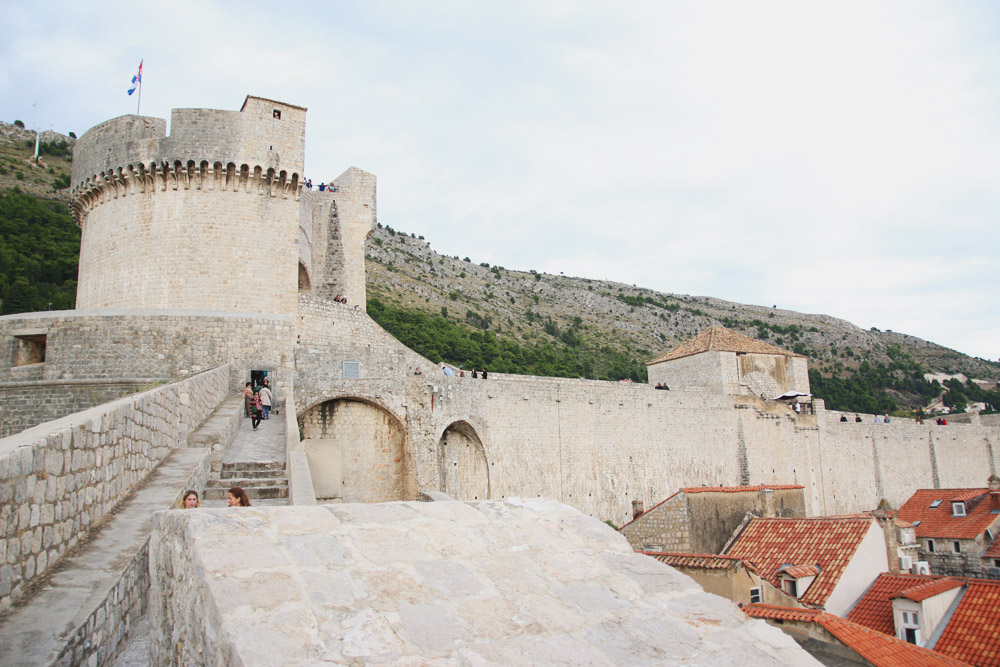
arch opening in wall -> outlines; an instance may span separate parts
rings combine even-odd
[[[441,435],[437,446],[440,480],[440,490],[458,500],[484,500],[490,498],[490,486],[489,469],[484,447],[480,438],[472,425],[465,421],[458,421],[448,426]]]
[[[308,271],[303,263],[300,261],[298,265],[298,292],[307,292],[311,290],[311,283]]]
[[[315,405],[300,413],[298,420],[316,494],[318,500],[370,503],[417,499],[415,472],[405,427],[398,418],[380,405],[360,398],[336,398]]]

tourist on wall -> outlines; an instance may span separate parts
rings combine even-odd
[[[485,380],[486,378],[487,380],[487,369],[484,367],[482,370],[481,374],[481,378]]]
[[[200,507],[200,498],[198,492],[193,489],[189,489],[183,495],[177,505],[177,509],[191,509]]]
[[[238,486],[236,486],[229,489],[227,493],[228,503],[230,507],[247,507],[251,506],[250,500],[245,490]]]
[[[250,408],[253,397],[253,391],[251,387],[251,382],[247,382],[243,391],[243,395],[245,404],[245,416],[248,417],[252,414]]]
[[[265,379],[259,393],[260,401],[262,406],[263,414],[262,418],[266,421],[269,417],[272,401],[272,394],[268,384],[268,381]]]
[[[250,405],[252,424],[253,430],[256,431],[260,423],[263,413],[263,406],[258,392],[253,392],[253,394]]]

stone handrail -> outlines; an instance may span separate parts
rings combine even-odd
[[[285,398],[286,461],[289,484],[289,505],[317,505],[308,459],[305,451],[301,446],[296,409],[293,396],[294,392],[290,390]]]
[[[26,587],[75,545],[122,500],[129,496],[172,450],[186,445],[188,435],[228,393],[229,367],[225,365],[137,394],[119,399],[28,429],[0,441],[0,551],[4,563],[0,568],[0,610],[4,610],[25,592]]]

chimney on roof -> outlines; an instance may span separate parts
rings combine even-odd
[[[780,513],[776,503],[776,495],[774,489],[765,488],[758,491],[759,496],[761,501],[759,510],[762,517],[769,518],[780,517]]]
[[[990,509],[991,513],[1000,513],[1000,478],[995,474],[990,476],[988,481],[990,501]]]
[[[633,520],[637,518],[644,513],[644,506],[642,500],[633,500],[632,502]]]
[[[895,512],[885,498],[884,498],[880,500],[877,508],[871,512],[871,516],[877,521],[884,534],[889,570],[897,573],[901,572],[898,554],[898,548],[896,536],[895,517]]]

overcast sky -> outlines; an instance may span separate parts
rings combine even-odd
[[[0,118],[78,134],[107,118],[136,112],[136,98],[125,94],[140,59],[145,59],[141,113],[166,118],[174,107],[239,108],[248,93],[308,107],[306,175],[318,184],[354,165],[378,175],[378,220],[397,229],[425,236],[438,252],[520,269],[615,280],[660,290],[838,316],[862,326],[905,332],[987,359],[1000,353],[1000,3],[952,1],[628,2],[597,1],[411,2],[238,3],[173,0],[168,3],[7,3],[0,52]]]

